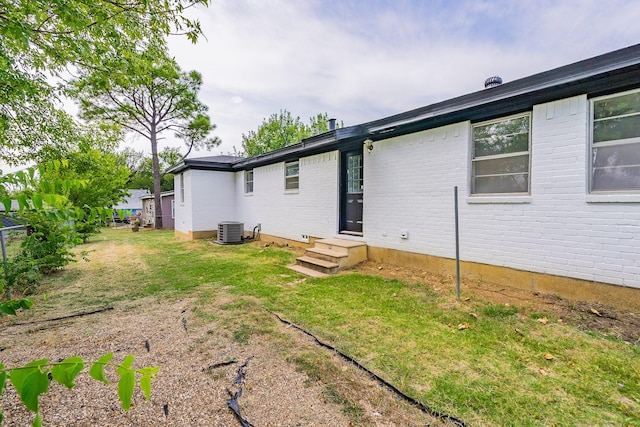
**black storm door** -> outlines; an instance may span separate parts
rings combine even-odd
[[[348,233],[361,234],[363,229],[363,159],[362,149],[354,151],[343,152],[341,158],[341,232]]]

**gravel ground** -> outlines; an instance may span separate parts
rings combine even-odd
[[[338,405],[326,403],[322,400],[320,386],[305,386],[306,376],[284,361],[273,346],[253,340],[249,345],[239,345],[216,334],[216,325],[212,323],[191,327],[189,320],[189,300],[175,303],[151,305],[143,314],[138,310],[127,312],[116,310],[57,322],[8,327],[3,332],[0,347],[6,347],[1,356],[7,366],[19,366],[32,360],[52,357],[62,359],[76,354],[87,360],[95,360],[107,352],[114,352],[114,361],[119,363],[128,353],[136,356],[135,367],[162,366],[152,383],[152,398],[147,403],[138,388],[134,394],[133,409],[126,414],[120,407],[117,397],[117,378],[111,369],[105,369],[111,382],[107,387],[83,374],[78,377],[76,388],[69,390],[53,381],[50,390],[41,400],[41,410],[46,426],[138,426],[161,425],[184,426],[227,426],[240,425],[226,403],[239,367],[243,361],[252,356],[248,364],[243,396],[239,400],[244,416],[256,426],[295,425],[349,425]],[[27,426],[32,415],[22,406],[13,388],[9,387],[1,402],[6,426]],[[231,360],[238,362],[223,367],[208,369],[210,365]],[[182,318],[188,321],[185,329]]]
[[[134,367],[161,366],[160,371],[153,380],[151,401],[145,401],[141,391],[136,389],[131,410],[124,413],[117,398],[117,377],[112,369],[104,369],[111,384],[105,385],[90,378],[85,371],[78,376],[75,389],[70,390],[52,381],[48,394],[41,396],[41,411],[45,426],[241,426],[240,422],[226,404],[230,393],[239,390],[234,383],[241,365],[248,359],[242,394],[238,401],[243,417],[256,427],[268,426],[445,425],[398,400],[396,396],[369,379],[367,375],[316,345],[305,335],[273,319],[278,337],[270,335],[255,335],[246,343],[239,343],[230,338],[230,334],[214,322],[199,322],[192,311],[194,300],[182,300],[173,302],[137,301],[134,306],[123,304],[105,312],[52,322],[42,321],[53,316],[52,312],[35,315],[29,324],[15,325],[17,318],[4,318],[0,324],[0,356],[5,365],[15,367],[40,358],[48,358],[55,362],[76,354],[91,362],[109,351],[114,353],[114,362],[120,363],[128,353],[136,356]],[[336,367],[340,378],[312,379],[289,361],[290,357],[307,352],[317,353]],[[29,426],[34,416],[24,408],[12,386],[8,384],[1,403],[5,426]],[[362,412],[356,423],[345,414],[343,401],[326,398],[327,381],[331,382],[336,390],[346,391]],[[236,361],[226,366],[210,368],[215,363]],[[288,355],[283,351],[282,338],[286,341]]]

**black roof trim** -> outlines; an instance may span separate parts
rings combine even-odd
[[[169,168],[166,173],[170,173],[175,174],[187,169],[223,171],[233,171],[232,165],[245,159],[242,157],[221,155],[219,156],[213,156],[183,159],[183,161]]]
[[[640,87],[640,44],[632,46],[493,87],[359,125],[336,129],[304,140],[297,144],[250,158],[239,158],[232,162],[219,162],[210,158],[188,159],[168,170],[173,173],[188,169],[231,171],[245,170],[273,163],[292,160],[302,157],[339,149],[349,149],[362,143],[367,138],[381,140],[464,121],[478,122],[532,110],[534,105],[583,94],[592,97]]]
[[[383,139],[466,120],[476,121],[487,120],[504,115],[514,114],[531,109],[534,105],[585,93],[591,97],[606,91],[614,92],[640,85],[640,44],[598,56],[476,92],[374,121],[363,124],[370,136],[380,136],[372,139]]]

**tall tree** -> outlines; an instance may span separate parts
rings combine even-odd
[[[80,113],[83,118],[91,120],[95,119],[111,121],[131,132],[142,136],[150,142],[153,167],[153,184],[155,212],[155,228],[162,228],[161,185],[161,176],[158,143],[163,133],[173,131],[175,136],[184,140],[187,147],[187,155],[193,149],[205,148],[210,149],[220,144],[218,137],[209,138],[209,133],[215,128],[207,114],[208,107],[198,100],[198,93],[202,84],[202,77],[197,71],[183,72],[175,61],[167,56],[164,47],[148,49],[123,60],[119,57],[102,58],[109,64],[108,68],[112,70],[120,68],[120,72],[106,72],[95,70],[74,81],[71,93],[80,100]]]
[[[125,58],[145,47],[163,45],[165,35],[176,32],[186,34],[194,42],[201,33],[199,23],[183,15],[186,9],[198,4],[207,6],[208,0],[0,0],[0,133],[0,160],[15,165],[34,158],[42,150],[51,154],[62,148],[73,129],[71,117],[62,110],[59,100],[60,87],[51,84],[51,77],[57,77],[58,81],[66,75],[70,65],[76,69],[92,70],[96,69],[105,70],[106,66],[101,59],[106,56],[118,56]]]
[[[126,188],[133,189],[146,189],[153,193],[153,162],[151,156],[145,156],[143,152],[138,152],[129,148],[120,153],[123,163],[128,164],[130,175]],[[169,167],[179,162],[183,157],[178,148],[174,147],[165,147],[158,153],[161,172],[161,192],[170,191],[174,189],[174,175],[165,172]]]
[[[285,109],[273,114],[267,119],[263,119],[262,123],[256,131],[251,131],[247,134],[242,134],[242,142],[243,154],[250,157],[298,143],[304,139],[313,136],[329,131],[329,118],[327,113],[320,113],[313,117],[311,117],[308,125],[303,122],[299,116],[293,117],[291,113]]]

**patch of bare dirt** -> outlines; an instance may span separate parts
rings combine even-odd
[[[129,353],[135,356],[134,367],[159,366],[160,370],[152,382],[151,401],[146,401],[138,387],[134,393],[132,409],[128,412],[122,411],[117,395],[117,377],[114,366],[104,369],[111,384],[105,385],[90,378],[86,371],[79,375],[72,391],[52,381],[48,392],[41,397],[40,409],[46,426],[241,426],[240,422],[228,405],[231,394],[243,387],[238,403],[243,417],[254,426],[377,426],[418,425],[446,426],[451,424],[434,418],[407,404],[363,372],[331,352],[318,346],[306,335],[282,323],[249,300],[241,318],[234,318],[228,307],[238,303],[237,297],[217,288],[214,302],[203,311],[196,299],[170,300],[147,299],[117,302],[112,310],[51,321],[55,318],[84,311],[82,307],[56,306],[43,301],[23,316],[0,318],[0,360],[8,367],[18,367],[37,359],[46,358],[54,362],[76,355],[91,363],[110,351],[114,354],[113,362],[118,365]],[[70,270],[103,269],[115,262],[140,263],[139,252],[125,245],[93,245],[92,264],[74,264]],[[33,415],[24,406],[10,383],[0,401],[5,427],[30,425]],[[239,340],[234,333],[244,320],[256,316],[268,324],[266,333],[253,331],[247,341]],[[75,294],[79,302],[83,290],[74,285],[56,292],[56,297],[69,301],[67,293]],[[234,384],[240,366],[246,361],[245,377],[240,384]],[[312,360],[311,373],[300,360]]]
[[[634,343],[640,341],[640,314],[617,309],[600,304],[590,303],[582,301],[572,301],[553,295],[538,293],[534,293],[514,287],[489,283],[480,283],[473,281],[462,281],[461,285],[462,293],[465,298],[477,297],[498,304],[511,304],[531,313],[546,313],[570,323],[583,330],[597,331],[614,335],[625,341]],[[438,276],[421,269],[409,267],[399,267],[395,265],[366,262],[354,267],[354,270],[366,274],[377,275],[385,278],[423,284],[438,292],[444,293],[455,293],[455,278]]]

